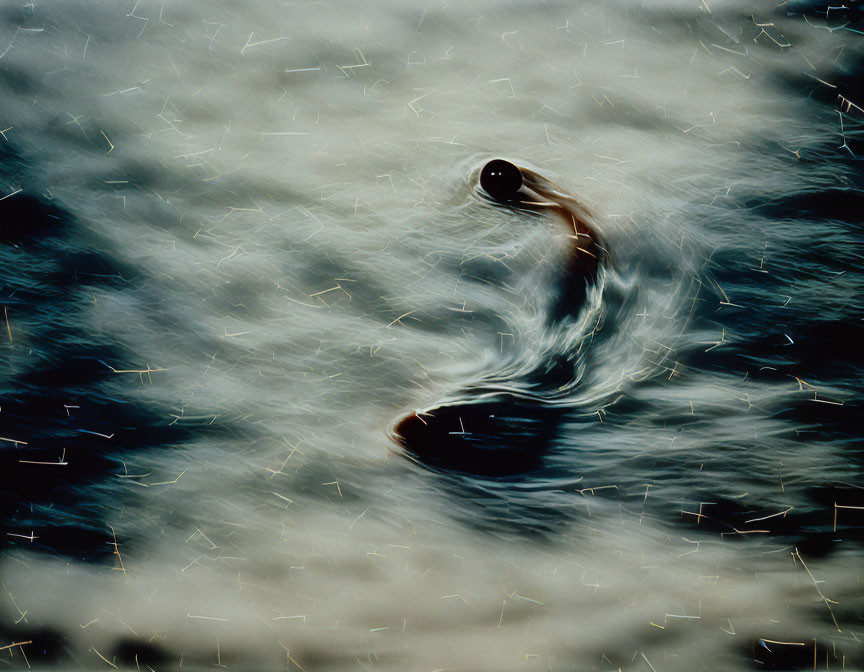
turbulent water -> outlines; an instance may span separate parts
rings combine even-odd
[[[0,519],[0,660],[7,669],[57,669],[422,670],[649,670],[864,669],[864,453],[861,446],[862,295],[864,13],[859,2],[586,1],[417,3],[74,0],[61,3],[4,2],[0,8]],[[583,203],[609,251],[609,262],[572,320],[549,321],[569,240],[560,220],[493,204],[478,191],[479,169],[498,156],[535,171]],[[500,437],[502,451],[516,441],[535,461],[519,474],[483,475],[410,460],[391,432],[401,417],[444,404],[483,404],[503,392],[522,401],[495,408],[522,429]]]

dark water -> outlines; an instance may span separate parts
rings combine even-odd
[[[190,668],[279,669],[643,669],[862,669],[864,494],[861,418],[864,179],[861,3],[515,3],[416,5],[140,2],[0,6],[0,517],[3,527],[0,659],[12,669]],[[496,205],[477,191],[478,170],[495,156],[535,170],[586,206],[610,256],[579,308],[555,320],[570,240],[555,216]],[[440,423],[414,426],[427,453],[412,460],[391,434],[402,418],[437,407]],[[481,438],[481,456],[451,469],[463,449],[461,430]]]

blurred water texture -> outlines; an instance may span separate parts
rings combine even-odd
[[[190,668],[341,670],[615,670],[864,669],[862,558],[862,262],[864,22],[860,3],[663,1],[355,3],[97,1],[0,5],[0,517],[3,527],[0,657],[11,669]],[[538,449],[529,472],[498,477],[427,468],[407,459],[389,434],[394,422],[418,408],[502,394],[551,402],[510,406],[519,445]],[[586,204],[613,259],[579,317],[558,325],[547,320],[568,234],[554,219],[496,207],[477,194],[477,170],[494,156],[534,169]]]

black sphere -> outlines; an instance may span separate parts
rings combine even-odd
[[[481,187],[493,198],[500,201],[506,201],[515,200],[518,192],[523,183],[522,175],[518,167],[508,161],[497,159],[487,163],[481,171],[480,180]]]

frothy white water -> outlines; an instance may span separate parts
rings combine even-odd
[[[780,224],[752,209],[760,199],[850,184],[853,171],[832,153],[856,118],[852,108],[832,109],[784,87],[801,76],[817,82],[861,49],[853,32],[767,4],[631,3],[416,4],[140,2],[4,7],[0,16],[0,129],[26,169],[10,163],[0,197],[24,185],[70,214],[72,241],[119,266],[124,282],[105,284],[78,267],[70,317],[32,303],[10,308],[9,371],[44,366],[41,323],[58,321],[82,342],[119,344],[125,359],[92,364],[127,372],[78,391],[80,404],[95,394],[158,413],[162,424],[190,434],[116,455],[116,472],[89,484],[90,509],[57,502],[55,517],[110,529],[118,552],[106,566],[33,551],[33,542],[11,535],[2,560],[4,633],[58,631],[64,654],[45,663],[83,668],[136,665],[120,645],[128,641],[154,669],[211,667],[306,670],[745,669],[775,651],[816,653],[816,666],[860,666],[860,547],[848,545],[821,559],[797,551],[795,535],[765,536],[759,518],[806,510],[824,533],[835,526],[836,507],[813,505],[808,488],[854,484],[845,443],[797,443],[818,424],[784,416],[785,408],[806,400],[837,405],[852,398],[847,382],[794,368],[784,379],[757,379],[774,361],[711,359],[736,344],[759,338],[736,313],[756,295],[772,310],[789,303],[847,316],[856,283],[827,286],[790,275],[793,253],[810,243],[805,223]],[[386,432],[396,418],[489,381],[517,387],[556,348],[580,364],[566,400],[571,407],[541,477],[513,482],[434,473],[405,460]],[[496,208],[476,195],[476,170],[499,155],[538,171],[587,204],[614,259],[589,310],[565,330],[550,329],[545,316],[567,237],[556,221]],[[720,256],[790,279],[785,288],[727,286]],[[721,532],[700,525],[715,501],[754,509]],[[42,661],[40,651],[17,644],[8,649],[12,667]],[[830,270],[855,256],[842,251],[822,264]],[[780,324],[775,347],[794,326]],[[24,522],[7,533],[27,536]]]

